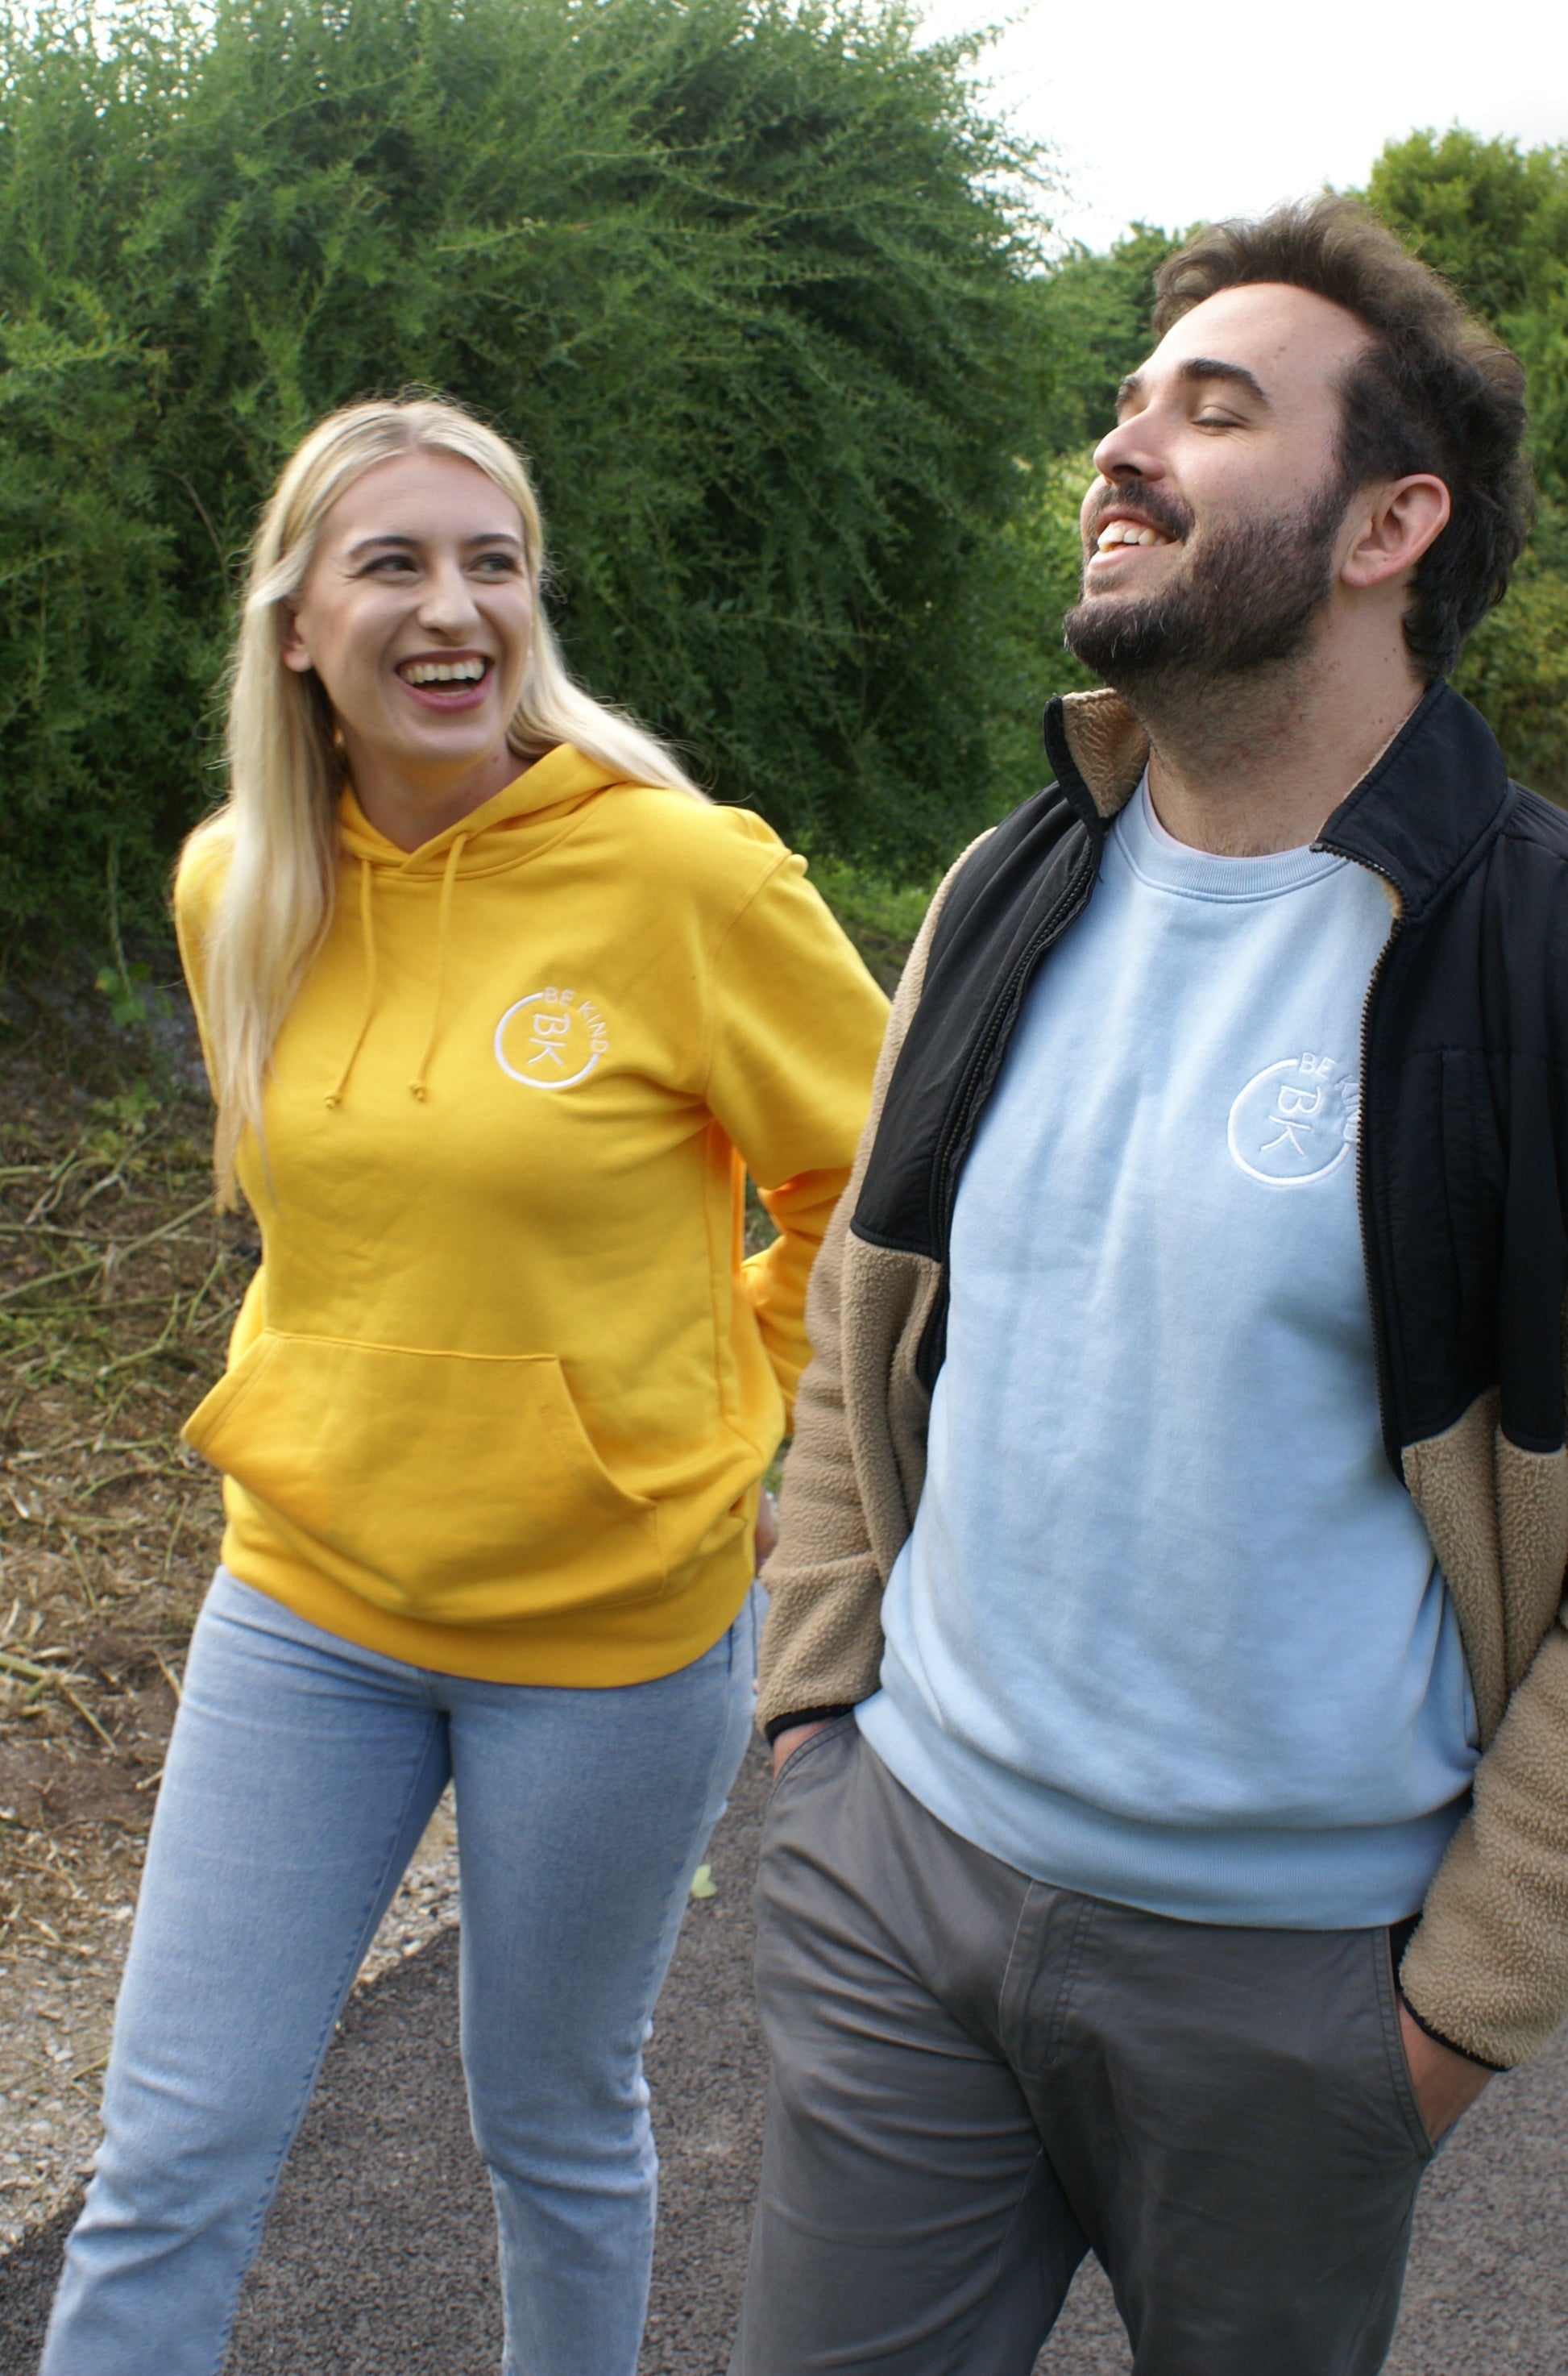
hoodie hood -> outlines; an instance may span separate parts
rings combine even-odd
[[[480,873],[527,861],[549,845],[588,801],[629,780],[617,770],[564,742],[535,762],[481,806],[411,851],[405,851],[381,833],[366,817],[350,785],[345,787],[339,804],[340,846],[347,856],[374,868],[414,878],[428,874],[434,883],[443,878],[452,849],[459,846],[458,874]]]

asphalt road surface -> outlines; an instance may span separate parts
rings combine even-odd
[[[456,2046],[455,1934],[448,1933],[353,2002],[291,2160],[243,2307],[226,2376],[495,2376],[501,2339],[488,2189],[469,2138]],[[661,2228],[642,2376],[724,2376],[738,2297],[760,2138],[761,2057],[750,1994],[750,1878],[766,1783],[762,1757],[753,1754],[710,1854],[719,1895],[692,1907],[648,2056],[663,2164]],[[1441,2156],[1424,2191],[1403,2317],[1387,2376],[1564,2376],[1568,2369],[1568,2034],[1528,2071],[1494,2084]],[[32,2376],[65,2225],[63,2219],[0,2263],[0,2371]],[[1103,2278],[1092,2263],[1080,2276],[1037,2376],[1126,2376],[1131,2358]]]

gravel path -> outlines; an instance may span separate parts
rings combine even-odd
[[[488,2191],[468,2135],[455,2043],[456,1934],[446,1929],[355,1997],[293,2157],[243,2307],[229,2376],[494,2376],[500,2344]],[[752,1758],[711,1852],[717,1895],[692,1907],[648,2058],[665,2172],[659,2248],[642,2376],[723,2376],[738,2294],[760,2132],[760,2056],[750,1997],[749,1883],[766,1786],[761,1756]],[[1528,2071],[1494,2085],[1441,2157],[1424,2192],[1406,2308],[1387,2376],[1554,2376],[1568,2369],[1568,2036]],[[31,2376],[65,2223],[57,2220],[0,2264],[0,2372]],[[1081,2276],[1038,2376],[1125,2376],[1131,2361],[1102,2277],[1092,2267]]]
[[[145,1847],[142,1837],[118,1834],[82,1878],[98,1885],[96,1898],[79,1884],[65,1936],[15,1934],[0,1953],[0,2256],[77,2196],[99,2137],[101,2086]],[[362,1991],[457,1920],[457,1872],[454,1806],[449,1790],[441,1800],[355,1981]]]

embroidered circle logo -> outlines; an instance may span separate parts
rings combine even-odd
[[[513,1080],[533,1088],[552,1091],[574,1087],[593,1074],[609,1049],[607,1028],[600,1008],[570,988],[552,986],[527,995],[505,1009],[494,1031],[493,1049],[498,1066]]]
[[[1322,1180],[1338,1170],[1353,1150],[1358,1136],[1360,1083],[1337,1059],[1309,1051],[1269,1065],[1253,1076],[1235,1099],[1229,1117],[1228,1144],[1232,1159],[1246,1175],[1267,1185],[1298,1185]]]

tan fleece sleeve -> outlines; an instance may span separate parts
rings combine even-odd
[[[1400,1987],[1420,2021],[1459,2049],[1497,2067],[1512,2067],[1539,2051],[1568,2015],[1568,1614],[1562,1612],[1516,1691],[1475,1776],[1473,1808],[1449,1846],[1401,1965]]]
[[[897,1059],[921,992],[931,940],[955,867],[934,897],[898,986],[876,1069],[870,1111],[846,1191],[831,1221],[812,1277],[805,1319],[814,1356],[801,1384],[793,1442],[780,1488],[779,1542],[764,1573],[770,1603],[759,1657],[758,1725],[764,1729],[783,1714],[855,1703],[876,1688],[882,1652],[880,1606],[885,1576],[873,1547],[845,1405],[842,1312],[849,1225]]]

